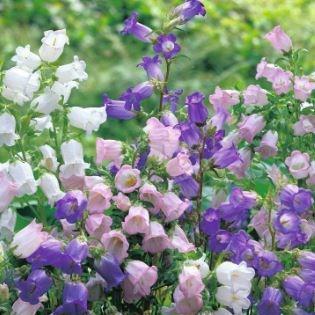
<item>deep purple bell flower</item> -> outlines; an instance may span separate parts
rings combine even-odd
[[[87,305],[88,291],[84,284],[79,282],[67,282],[64,287],[63,294],[63,304],[54,311],[53,315],[84,315],[88,314]]]
[[[200,223],[200,228],[206,235],[210,236],[215,235],[218,231],[220,227],[220,218],[217,210],[210,208],[203,213],[202,219]]]
[[[156,53],[161,53],[167,59],[171,59],[173,58],[180,52],[181,48],[176,42],[176,36],[173,34],[169,34],[167,35],[161,35],[158,37],[156,42],[153,48]]]
[[[197,181],[191,176],[184,174],[174,178],[175,185],[176,184],[180,186],[181,194],[186,198],[191,199],[197,196],[199,191],[199,185]]]
[[[277,256],[272,252],[263,250],[258,253],[257,262],[255,266],[255,267],[257,271],[258,275],[265,277],[271,277],[282,270],[284,268],[283,267]]]
[[[87,199],[83,193],[78,190],[74,190],[67,193],[66,194],[63,198],[57,201],[55,205],[56,209],[55,215],[56,219],[60,220],[61,219],[65,219],[70,223],[74,223],[82,219],[83,218],[83,214],[86,209],[87,205]]]
[[[249,247],[248,244],[250,237],[245,231],[241,230],[236,233],[232,235],[231,234],[229,245],[228,243],[227,251],[229,252],[231,261],[238,264],[243,260],[243,252]]]
[[[194,123],[188,122],[182,122],[176,127],[180,129],[181,133],[180,140],[186,143],[191,147],[196,145],[200,142],[201,138],[201,134],[199,129]]]
[[[170,105],[170,109],[173,113],[176,112],[179,101],[180,95],[182,95],[183,91],[183,89],[174,89],[176,90],[169,91],[168,90],[166,94],[164,94],[163,99],[163,104],[169,103]]]
[[[208,242],[208,246],[210,250],[216,253],[219,253],[225,250],[228,246],[230,242],[231,238],[231,234],[229,231],[223,230],[219,230],[216,234],[211,236]]]
[[[164,75],[161,68],[161,60],[160,60],[158,55],[157,55],[153,57],[146,56],[142,58],[142,62],[137,65],[141,67],[146,71],[148,79],[149,80],[155,80],[164,82]]]
[[[201,15],[205,17],[206,11],[203,4],[198,0],[187,0],[182,4],[178,6],[173,10],[172,14],[174,17],[179,19],[179,24],[185,24],[197,15]]]
[[[97,273],[101,275],[104,280],[106,281],[106,285],[105,286],[107,291],[111,290],[114,287],[118,287],[122,281],[126,278],[126,276],[123,272],[120,267],[119,262],[112,254],[108,253],[107,254],[103,256],[98,260],[95,261],[95,269]]]
[[[308,269],[315,270],[315,253],[307,251],[302,251],[304,252],[301,252],[300,256],[298,259],[300,266],[304,269]]]
[[[138,22],[138,13],[134,12],[133,12],[128,19],[125,20],[123,30],[120,32],[124,35],[126,35],[130,34],[141,41],[146,42],[151,42],[153,33],[152,29]]]
[[[237,207],[245,209],[249,209],[253,208],[256,204],[257,194],[252,192],[247,191],[243,191],[241,188],[237,187],[233,187],[230,194],[229,198],[229,202],[235,207]]]
[[[39,297],[46,293],[52,285],[52,279],[46,274],[44,270],[37,269],[31,272],[31,273],[26,280],[19,280],[15,286],[21,291],[19,297],[24,301],[34,305],[39,303]]]
[[[258,314],[261,315],[265,315],[269,314],[276,315],[281,315],[282,294],[280,290],[272,287],[267,287],[264,291],[262,298],[257,307],[258,309]]]
[[[52,238],[53,239],[49,239],[41,244],[39,248],[30,256],[27,258],[27,262],[31,264],[33,269],[38,269],[44,266],[51,266],[56,267],[60,261],[63,255],[61,247],[61,242],[57,240]]]
[[[214,154],[212,158],[214,163],[215,167],[220,168],[225,168],[235,162],[241,159],[238,152],[234,144],[230,145],[232,146],[226,148],[224,147],[215,153]]]
[[[204,103],[205,96],[202,93],[198,92],[194,92],[186,97],[185,103],[188,107],[188,112],[189,120],[194,123],[199,124],[204,124],[206,121],[208,117],[208,110]]]
[[[305,282],[315,285],[315,269],[302,269],[299,271],[299,275]]]
[[[280,232],[285,234],[289,233],[298,232],[300,229],[300,222],[301,222],[300,218],[296,213],[291,210],[285,209],[279,211],[278,212],[275,219],[274,224],[275,229]]]
[[[129,111],[133,110],[138,111],[140,111],[140,104],[143,100],[148,98],[152,95],[153,91],[153,85],[151,82],[147,81],[137,85],[133,88],[130,88],[121,95],[120,100],[126,101],[125,102],[125,109]]]
[[[140,170],[143,170],[146,165],[150,151],[148,148],[146,151],[142,152],[136,161],[136,163],[135,167]]]
[[[67,274],[81,274],[82,272],[81,264],[86,258],[88,254],[88,246],[85,242],[81,242],[81,241],[77,239],[73,239],[73,240],[69,242],[69,243],[65,249],[61,260],[57,263],[56,267],[60,269],[63,272]]]
[[[204,157],[206,159],[208,159],[212,157],[214,153],[218,151],[222,148],[221,141],[223,140],[225,133],[225,131],[223,130],[218,130],[212,137],[208,137],[205,142]]]
[[[130,111],[125,108],[126,102],[121,100],[112,100],[105,95],[103,97],[103,101],[108,118],[109,117],[115,119],[124,120],[128,120],[133,119],[136,115],[134,112]]]

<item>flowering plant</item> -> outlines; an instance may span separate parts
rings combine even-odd
[[[262,85],[252,84],[242,90],[227,90],[217,87],[209,97],[210,106],[206,106],[205,95],[198,91],[188,91],[184,101],[181,97],[184,91],[171,89],[169,82],[173,65],[180,60],[181,47],[174,32],[198,15],[206,15],[204,5],[198,0],[189,0],[170,11],[160,29],[154,30],[140,23],[136,12],[126,20],[122,32],[152,46],[155,55],[144,57],[138,65],[146,73],[147,79],[128,89],[116,100],[104,95],[104,106],[93,108],[69,107],[67,102],[73,89],[88,77],[85,63],[76,56],[71,63],[60,66],[56,63],[69,41],[65,30],[46,31],[37,55],[30,50],[30,46],[18,47],[12,60],[16,65],[2,72],[0,127],[0,144],[5,161],[0,166],[0,227],[1,235],[0,258],[0,308],[2,313],[19,315],[44,314],[237,314],[298,314],[313,314],[315,301],[314,206],[315,164],[314,145],[315,123],[314,102],[315,76],[303,74],[301,58],[305,50],[294,49],[290,37],[278,26],[265,36],[280,55],[275,65],[263,58],[257,66],[256,78]],[[108,119],[130,120],[138,116],[145,118],[145,126],[137,139],[132,143],[100,138],[95,141],[95,157],[85,157],[84,133],[91,135]],[[157,106],[150,112],[144,104],[148,98],[158,98]],[[15,228],[17,215],[27,221],[22,228]]]

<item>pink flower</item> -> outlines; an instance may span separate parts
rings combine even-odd
[[[219,87],[216,87],[215,92],[215,93],[209,96],[209,102],[213,105],[215,112],[219,112],[224,111],[222,112],[228,113],[228,111],[229,107],[233,106],[239,103],[240,101],[239,96],[239,92],[235,90],[223,90]]]
[[[195,250],[195,245],[189,242],[185,233],[177,224],[175,227],[175,228],[174,232],[172,236],[171,241],[172,246],[176,249],[181,253],[185,253],[190,252]]]
[[[91,236],[95,238],[100,239],[104,233],[110,232],[110,228],[112,224],[112,218],[101,213],[95,213],[97,214],[93,214],[89,215],[85,223],[85,226],[86,230],[89,234]]]
[[[267,91],[263,89],[258,85],[249,85],[245,91],[243,92],[244,100],[244,104],[247,105],[252,105],[263,106],[267,104],[268,104]]]
[[[0,171],[0,213],[5,210],[6,210],[17,193],[17,186],[10,178],[8,174],[4,171]]]
[[[308,175],[310,165],[309,164],[310,159],[308,154],[306,153],[301,153],[300,151],[296,150],[291,153],[291,156],[286,158],[285,163],[289,169],[290,172],[293,177],[297,179],[301,179],[307,177]]]
[[[249,226],[254,228],[261,239],[270,244],[269,242],[271,241],[271,236],[268,223],[268,215],[267,211],[263,208],[261,208],[252,218],[250,223]]]
[[[122,160],[122,145],[120,141],[112,140],[106,140],[99,138],[97,138],[96,143],[96,163],[101,165],[103,161],[114,162],[114,163],[118,168],[121,164]]]
[[[126,272],[128,276],[124,281],[122,285],[123,289],[124,300],[128,303],[139,300],[141,297],[146,296],[150,294],[151,288],[156,282],[158,278],[157,267],[153,266],[149,266],[143,262],[138,260],[133,260],[128,263],[126,267]]]
[[[128,211],[131,205],[131,203],[129,197],[120,192],[115,196],[111,199],[115,202],[115,206],[119,209],[123,211]]]
[[[201,293],[204,289],[205,287],[202,281],[202,279],[200,271],[194,266],[184,266],[183,270],[179,276],[179,288],[185,297],[188,298]]]
[[[180,130],[176,129],[171,126],[164,126],[157,118],[153,117],[148,119],[146,127],[144,129],[148,136],[150,145],[150,156],[163,160],[171,158],[178,149],[179,144]]]
[[[306,181],[307,184],[310,185],[315,185],[315,161],[312,161],[308,171],[309,178]]]
[[[43,225],[41,224],[37,224],[35,220],[34,220],[24,228],[15,234],[12,242],[10,246],[13,250],[14,255],[20,258],[27,258],[37,250],[43,242],[47,240],[48,237],[48,233],[42,231]]]
[[[115,178],[115,185],[118,190],[124,193],[130,193],[140,187],[141,183],[140,175],[140,171],[138,169],[134,169],[129,165],[123,165],[119,170],[116,175]]]
[[[265,122],[263,116],[255,114],[253,114],[249,116],[244,116],[243,120],[242,121],[239,125],[239,135],[249,143],[253,143],[252,142],[254,138],[265,126]]]
[[[181,175],[185,174],[192,175],[193,173],[193,167],[188,155],[185,153],[179,152],[176,157],[170,160],[166,165],[166,170],[168,174],[172,177],[180,176]]]
[[[64,189],[65,190],[83,190],[85,185],[85,176],[77,176],[73,175],[69,177],[64,177],[62,173],[60,172],[59,178]]]
[[[273,132],[269,130],[262,138],[260,145],[256,150],[258,152],[262,155],[263,158],[267,158],[276,155],[278,151],[277,144],[278,138],[278,134],[275,130],[275,132]]]
[[[105,249],[107,250],[115,256],[120,263],[128,256],[128,252],[129,244],[125,236],[121,231],[117,230],[113,230],[109,232],[104,234],[103,235],[101,241]]]
[[[139,196],[140,200],[149,202],[154,206],[153,208],[149,208],[149,211],[153,214],[157,214],[160,210],[161,208],[161,204],[163,196],[160,192],[158,192],[156,188],[153,184],[146,183],[139,189],[140,194]]]
[[[92,187],[89,191],[88,204],[87,208],[90,214],[91,213],[103,213],[104,211],[105,210],[109,208],[111,204],[112,192],[109,186],[106,185],[102,183],[99,183]]]
[[[142,245],[142,249],[146,252],[152,253],[153,254],[158,253],[163,251],[167,248],[171,247],[170,241],[164,230],[163,226],[159,223],[154,221],[150,223],[149,232],[144,236]]]
[[[272,80],[272,86],[277,95],[279,95],[287,93],[292,89],[292,81],[293,75],[291,72],[282,70],[280,67],[275,74],[275,75]]]
[[[266,78],[269,82],[273,82],[273,80],[274,78],[281,68],[273,64],[267,63],[267,62],[264,57],[257,66],[256,80],[263,77],[264,78]]]
[[[283,175],[278,167],[274,164],[270,166],[267,165],[266,170],[268,176],[271,180],[275,186],[280,187],[286,185],[288,182],[288,180],[285,175]]]
[[[273,30],[268,33],[264,36],[265,39],[269,41],[274,48],[276,50],[280,52],[289,52],[292,48],[292,42],[289,36],[282,30],[280,26],[277,26],[273,28]]]
[[[306,76],[301,76],[303,77],[295,77],[294,80],[294,94],[295,98],[299,100],[304,102],[305,101],[310,97],[312,92],[315,88],[315,83],[310,81],[310,78]]]
[[[149,215],[148,211],[144,208],[140,206],[137,207],[134,206],[130,207],[128,215],[126,216],[124,221],[122,224],[123,231],[131,235],[139,233],[147,233],[149,230]]]
[[[189,202],[183,201],[175,194],[172,192],[167,192],[162,199],[161,209],[165,216],[165,221],[168,222],[178,219],[184,212],[189,206]]]
[[[301,115],[299,121],[297,122],[293,125],[294,135],[299,136],[301,136],[307,133],[314,133],[315,135],[315,115]]]
[[[73,237],[78,234],[78,232],[76,230],[76,224],[74,223],[70,223],[65,219],[61,219],[60,222],[62,227],[63,233],[65,236],[70,238],[70,237],[74,238]]]
[[[185,315],[189,315],[196,314],[201,310],[203,306],[203,302],[202,295],[200,294],[196,294],[188,298],[186,297],[185,296],[178,286],[177,286],[175,290],[173,296],[175,304],[176,302],[175,309],[177,313],[178,314]]]
[[[98,176],[85,176],[84,183],[85,181],[84,185],[84,188],[88,190],[92,189],[95,185],[102,183],[104,183],[104,179],[102,177]]]
[[[31,304],[27,302],[25,302],[19,298],[14,302],[14,303],[12,306],[12,313],[10,314],[17,315],[35,315],[39,309],[43,307],[43,305],[42,303],[38,303],[34,305]]]
[[[239,150],[240,159],[231,164],[227,167],[231,172],[235,174],[236,177],[240,179],[244,177],[245,177],[247,169],[248,169],[251,163],[251,153],[250,149],[244,148],[243,148]]]

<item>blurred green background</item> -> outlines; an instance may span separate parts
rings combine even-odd
[[[153,54],[150,45],[139,42],[131,37],[124,37],[119,34],[124,20],[133,10],[139,12],[141,22],[153,28],[158,28],[166,13],[174,6],[180,4],[183,0],[68,0],[61,1],[52,0],[0,0],[0,59],[8,59],[13,55],[16,46],[30,43],[34,52],[39,48],[44,30],[66,28],[71,41],[61,59],[63,63],[71,62],[74,54],[86,61],[89,79],[81,85],[80,90],[74,92],[70,101],[72,105],[83,106],[96,106],[101,104],[101,96],[105,92],[112,98],[117,98],[123,90],[146,79],[142,70],[135,67],[143,55]],[[228,88],[238,87],[242,88],[254,81],[255,66],[262,56],[275,57],[273,50],[261,37],[279,23],[292,38],[295,46],[307,48],[310,52],[305,61],[305,70],[312,73],[315,69],[314,51],[315,47],[314,25],[315,17],[315,0],[203,0],[207,11],[206,19],[198,18],[184,26],[182,31],[177,31],[180,43],[183,47],[182,53],[188,57],[178,59],[171,75],[171,87],[184,89],[186,94],[198,89],[207,94],[212,93],[216,85]],[[133,137],[137,131],[137,121],[125,122],[110,121],[99,131],[102,136],[125,139]]]

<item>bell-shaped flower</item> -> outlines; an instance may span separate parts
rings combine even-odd
[[[50,114],[58,108],[60,99],[61,98],[59,94],[55,92],[52,88],[48,87],[47,86],[42,94],[41,94],[32,101],[31,106],[33,106],[36,112],[41,113],[45,115],[49,115]]]
[[[274,26],[273,30],[268,33],[264,36],[265,39],[269,41],[274,48],[276,50],[280,52],[289,52],[292,48],[292,42],[290,38],[282,29],[279,25],[275,27]]]
[[[40,146],[39,148],[42,154],[43,158],[41,161],[41,165],[47,169],[48,170],[53,172],[57,172],[56,171],[59,165],[59,163],[57,160],[56,153],[54,149],[48,145],[42,145],[44,146]]]
[[[112,224],[112,218],[103,214],[104,213],[97,213],[89,215],[85,222],[85,228],[89,235],[97,239],[101,239],[104,233],[106,233],[110,232],[110,228]]]
[[[20,138],[19,137],[15,132],[16,126],[16,121],[14,116],[6,112],[0,115],[0,147],[4,145],[10,146],[14,145],[16,140]]]
[[[40,134],[41,133],[46,129],[52,129],[53,127],[52,123],[52,119],[50,115],[46,115],[46,116],[32,118],[30,122],[30,126],[33,127],[36,132]]]
[[[65,83],[76,80],[81,81],[87,80],[88,76],[86,72],[85,71],[86,67],[86,63],[82,60],[79,60],[78,56],[74,56],[74,59],[72,63],[64,65],[58,67],[55,74],[58,79],[59,83]]]
[[[140,206],[131,206],[128,214],[125,218],[124,222],[122,223],[122,227],[124,232],[131,235],[139,233],[143,233],[144,234],[148,232],[149,230],[149,215],[148,211],[144,208]]]
[[[38,68],[41,64],[41,60],[39,56],[34,53],[30,51],[30,45],[26,45],[27,46],[23,47],[20,46],[16,48],[16,55],[11,58],[12,61],[16,62],[16,65],[19,67],[29,71],[30,72],[32,72]]]
[[[39,181],[39,185],[42,190],[47,198],[50,205],[54,205],[54,203],[62,198],[65,194],[65,193],[60,190],[60,188],[58,180],[55,175],[48,173],[44,173],[46,174],[42,175]]]

